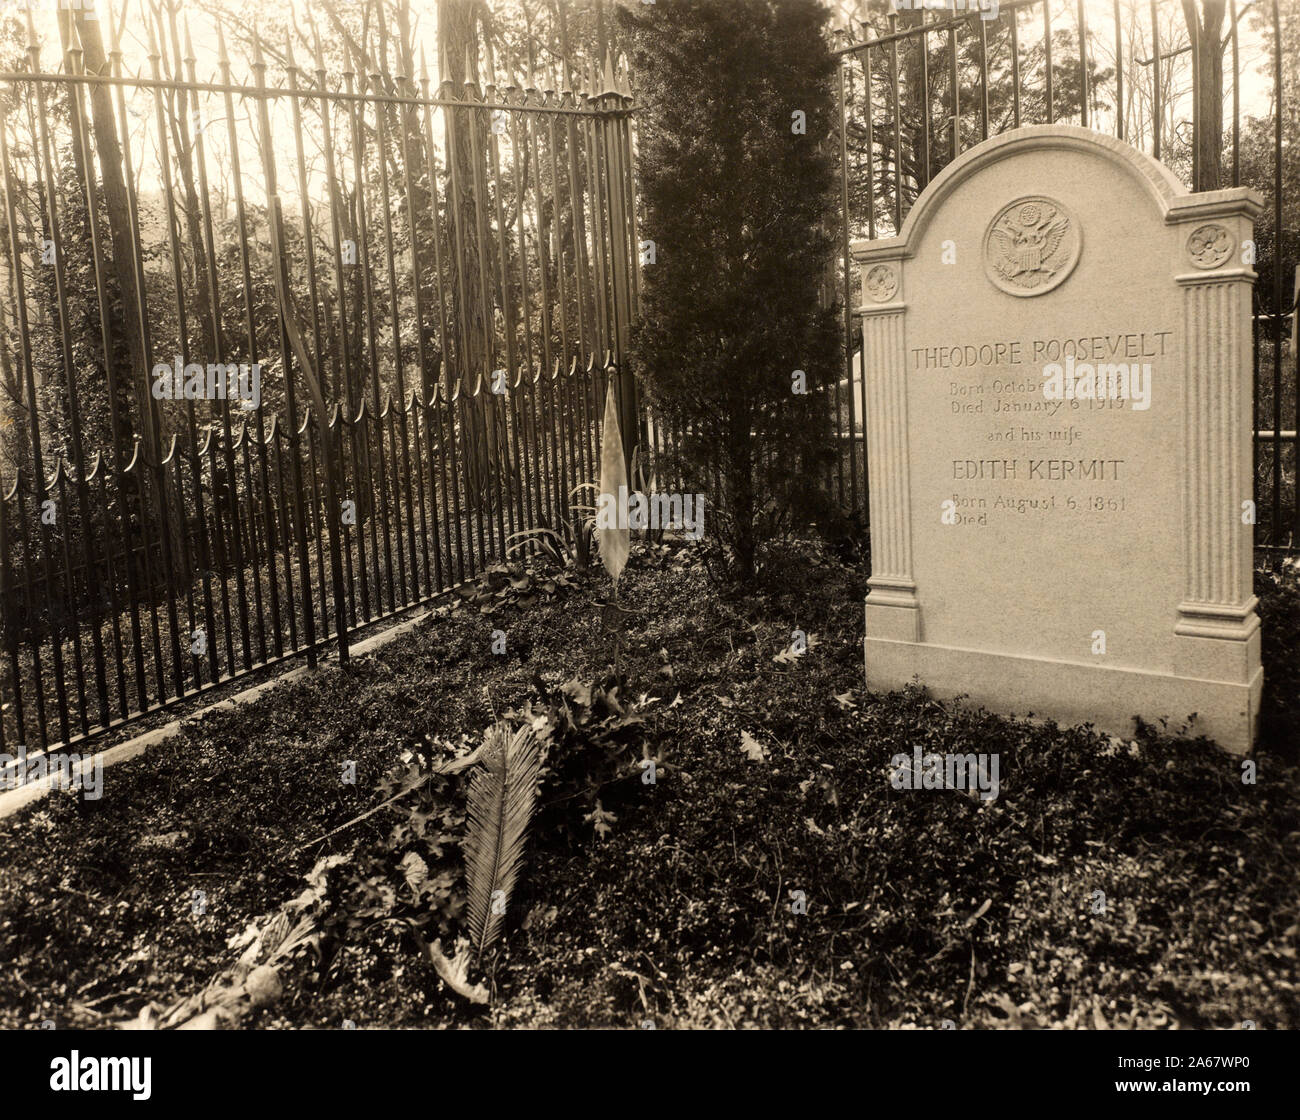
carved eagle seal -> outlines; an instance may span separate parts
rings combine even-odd
[[[1002,209],[990,224],[985,243],[985,262],[991,278],[1002,290],[1018,295],[1037,295],[1054,287],[1065,278],[1077,259],[1079,247],[1078,226],[1061,204],[1042,198],[1019,199]]]

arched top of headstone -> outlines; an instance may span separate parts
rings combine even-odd
[[[1094,130],[1071,125],[1058,124],[1023,127],[997,135],[963,153],[930,182],[911,209],[897,237],[855,241],[851,247],[857,259],[875,255],[910,256],[909,247],[916,245],[931,218],[961,185],[995,163],[1027,153],[1055,150],[1081,152],[1122,168],[1138,182],[1162,220],[1171,220],[1171,214],[1192,206],[1201,213],[1223,206],[1226,210],[1255,212],[1263,205],[1258,193],[1243,187],[1192,194],[1169,168],[1127,142]]]

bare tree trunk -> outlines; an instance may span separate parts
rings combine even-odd
[[[420,286],[422,302],[428,317],[438,304],[433,268],[434,255],[432,239],[438,236],[432,189],[435,179],[432,167],[428,167],[427,188],[425,184],[426,167],[433,153],[426,153],[419,115],[412,106],[404,106],[401,111],[403,178],[398,180],[410,194],[410,212],[415,215],[414,226],[410,231],[413,252],[422,266],[414,271],[413,283]],[[410,0],[400,0],[397,5],[400,69],[410,83],[407,92],[416,90],[415,58],[410,13]],[[429,368],[421,368],[421,396],[427,401],[435,388],[433,359],[428,358]],[[426,341],[435,336],[431,328],[421,321],[418,328]],[[446,344],[440,339],[439,350]]]
[[[486,386],[490,379],[490,339],[494,326],[481,284],[487,246],[479,242],[479,208],[487,206],[488,199],[477,197],[476,184],[488,183],[484,150],[473,137],[479,125],[477,109],[445,110],[449,172],[449,200],[454,213],[460,214],[460,233],[452,240],[461,244],[452,301],[461,341],[458,372],[467,390],[480,381]],[[477,87],[478,71],[480,0],[438,0],[439,78],[451,84],[455,96],[463,96],[467,84]],[[494,432],[490,399],[480,393],[478,415],[485,424],[487,439],[482,438],[475,423],[465,435],[470,499],[475,509],[486,503],[494,457],[491,453]],[[448,369],[447,374],[449,388],[454,372]]]
[[[31,478],[31,451],[28,408],[32,406],[25,398],[23,380],[12,364],[8,346],[0,346],[0,436],[4,436],[3,449],[8,452],[12,467],[25,473]],[[5,298],[0,299],[0,338],[9,338],[6,309],[12,301],[13,286],[11,278],[5,289]],[[6,272],[12,271],[6,254]]]
[[[112,345],[104,360],[121,366],[118,341],[125,341],[130,369],[128,377],[116,379],[123,397],[118,411],[123,415],[119,464],[130,459],[133,444],[130,399],[133,395],[143,437],[144,463],[150,469],[143,475],[156,490],[154,498],[160,505],[157,516],[176,565],[172,577],[182,583],[188,576],[181,568],[182,549],[180,504],[173,476],[161,468],[162,448],[161,423],[151,391],[151,377],[141,323],[149,312],[136,282],[134,236],[113,98],[113,86],[90,82],[87,89],[91,108],[89,126],[98,158],[99,188],[109,223],[112,259],[100,262],[104,277],[113,277],[123,313],[106,327]],[[61,35],[71,34],[65,20],[74,17],[83,52],[83,66],[87,74],[109,75],[112,69],[105,54],[98,20],[87,20],[82,10],[59,17]],[[137,511],[141,518],[155,518],[149,499]]]
[[[457,109],[444,112],[449,171],[455,182],[454,194],[449,185],[450,203],[461,220],[458,282],[454,284],[456,313],[463,349],[458,369],[467,386],[480,374],[488,374],[487,332],[486,313],[479,291],[481,261],[477,219],[478,207],[487,203],[475,197],[475,181],[486,181],[486,166],[472,139],[475,111]],[[438,0],[439,77],[443,81],[451,83],[454,96],[463,96],[466,83],[477,84],[478,32],[477,27],[479,0]]]
[[[189,92],[180,86],[176,89],[172,121],[173,144],[183,193],[183,215],[192,258],[191,282],[195,289],[193,306],[199,310],[192,318],[198,325],[202,351],[207,356],[202,364],[227,361],[226,356],[216,354],[211,321],[205,312],[210,306],[206,254],[200,221],[201,211],[195,182],[194,163],[197,130],[206,123],[198,119],[198,99],[191,104]],[[172,63],[168,62],[166,48],[162,48],[164,76],[179,82],[183,80],[184,74],[174,10],[170,10],[170,34],[172,45]],[[160,25],[160,41],[165,42],[165,29]]]
[[[1225,0],[1202,0],[1199,20],[1195,0],[1182,0],[1182,7],[1197,65],[1197,87],[1195,91],[1195,142],[1197,157],[1197,180],[1193,187],[1198,191],[1217,190],[1221,186],[1222,170],[1223,57],[1224,43],[1222,28],[1225,12]]]
[[[111,327],[112,336],[125,342],[130,358],[132,377],[120,381],[124,388],[128,382],[133,387],[137,413],[146,435],[146,447],[156,455],[158,444],[153,429],[149,374],[141,331],[140,297],[136,284],[130,214],[112,98],[112,86],[93,83],[87,86],[91,112],[90,124],[99,164],[99,191],[108,218],[113,260],[103,262],[104,268],[114,276],[123,314]],[[86,20],[80,10],[75,16],[83,51],[83,64],[87,75],[108,75],[111,70],[105,55],[98,20]]]

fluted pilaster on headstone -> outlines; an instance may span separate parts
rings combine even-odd
[[[912,567],[910,488],[906,371],[905,310],[903,299],[903,261],[897,258],[861,258],[861,304],[858,313],[863,323],[862,369],[867,403],[866,430],[869,490],[869,517],[873,562],[866,605],[869,631],[880,636],[915,642],[919,637],[919,618]]]
[[[1184,569],[1183,598],[1178,607],[1176,671],[1192,676],[1248,681],[1259,666],[1259,623],[1252,586],[1253,542],[1251,291],[1254,280],[1251,222],[1259,207],[1245,191],[1211,192],[1177,200],[1168,218],[1175,230],[1175,279],[1182,291],[1184,351],[1183,480]]]

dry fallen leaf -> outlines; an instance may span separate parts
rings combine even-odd
[[[740,747],[750,761],[766,762],[766,750],[763,745],[747,732],[742,732]]]

